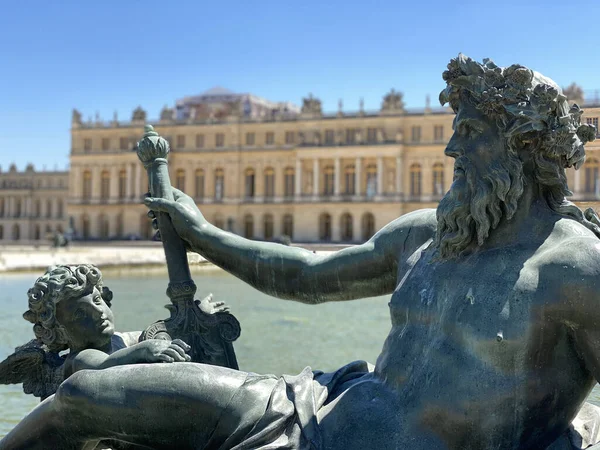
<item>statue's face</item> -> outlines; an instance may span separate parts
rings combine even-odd
[[[452,187],[440,202],[437,210],[438,226],[436,241],[443,257],[455,256],[477,245],[481,245],[506,213],[514,213],[516,203],[522,192],[522,165],[518,157],[507,152],[506,143],[495,121],[484,115],[468,102],[464,102],[457,114],[454,125],[455,131],[446,148],[445,154],[455,159],[455,169]]]
[[[56,313],[58,322],[67,330],[71,348],[99,348],[107,344],[114,333],[114,317],[111,310],[102,298],[98,290],[95,286],[93,290],[90,294],[78,298],[74,298],[58,302],[56,306]]]

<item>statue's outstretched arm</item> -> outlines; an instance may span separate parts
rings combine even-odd
[[[405,215],[383,228],[370,240],[362,245],[351,247],[326,255],[318,255],[308,250],[279,244],[253,241],[222,230],[210,224],[204,217],[192,198],[173,187],[175,201],[147,197],[146,204],[152,211],[160,211],[168,213],[177,232],[188,244],[190,248],[210,261],[268,295],[312,304],[377,296],[391,293],[396,286],[397,265],[403,251],[412,248],[412,244],[407,247],[407,240],[421,239],[422,243],[432,234],[431,220],[419,219],[419,223],[427,223],[425,233],[414,233],[411,237],[411,230],[415,224],[415,214]]]

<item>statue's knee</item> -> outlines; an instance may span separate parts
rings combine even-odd
[[[72,375],[60,385],[56,392],[55,397],[56,406],[60,409],[68,409],[72,407],[76,408],[81,406],[88,402],[92,393],[93,379],[93,371],[83,370]]]

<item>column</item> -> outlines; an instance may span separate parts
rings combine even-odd
[[[341,162],[339,157],[335,159],[334,164],[334,195],[339,197],[340,193],[340,168]]]
[[[295,179],[295,191],[294,191],[296,199],[300,199],[300,198],[302,194],[302,168],[303,170],[302,160],[298,158],[297,160],[296,158]]]
[[[401,194],[402,190],[402,159],[399,155],[396,159],[396,178],[395,182],[396,190],[396,194]]]
[[[132,193],[131,186],[132,188],[132,165],[127,163],[126,168],[126,193],[125,197],[128,199],[131,199]]]
[[[359,195],[358,196],[362,195],[361,182],[362,157],[357,157],[355,163],[355,195]]]
[[[319,160],[314,158],[313,163],[313,197],[315,198],[319,197],[320,193],[319,192],[319,175],[320,177],[319,168]]]
[[[581,169],[579,170],[574,170],[574,192],[575,196],[578,196],[580,192],[581,186],[580,187],[581,181]]]
[[[383,195],[383,169],[384,171],[383,164],[383,157],[378,155],[377,160],[377,195]]]
[[[141,163],[137,163],[139,164],[135,164],[135,177],[134,194],[136,202],[137,203],[141,197],[141,195],[142,195],[140,191],[141,187],[141,167],[142,169]],[[186,175],[186,183],[190,183],[191,182],[187,180],[188,178]],[[190,166],[189,170],[192,174],[193,173],[191,168]],[[193,176],[188,177],[191,179],[192,177]]]
[[[69,188],[70,196],[78,200],[80,200],[82,196],[82,168],[78,165],[73,165],[70,169],[72,175],[69,184]]]

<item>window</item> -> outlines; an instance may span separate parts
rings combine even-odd
[[[101,214],[99,218],[100,226],[100,237],[103,239],[108,239],[109,235],[109,222],[107,217],[103,214]]]
[[[110,139],[108,138],[102,138],[101,144],[102,148],[102,150],[106,151],[109,150],[110,146]]]
[[[377,141],[377,129],[375,128],[368,128],[367,131],[367,142],[370,143],[376,143]]]
[[[269,167],[269,168],[265,169],[264,178],[265,176],[264,183],[264,194],[265,200],[272,200],[275,195],[275,182],[274,173],[275,175],[274,169]]]
[[[593,158],[587,161],[586,161],[584,165],[585,169],[585,192],[599,194],[600,192],[600,183],[599,176],[600,162]]]
[[[348,213],[346,213],[341,216],[341,241],[353,241],[353,217]]]
[[[4,198],[0,198],[0,217],[4,217],[5,211],[5,205]]]
[[[442,163],[436,163],[433,167],[433,193],[438,196],[443,195],[444,191],[444,167]]]
[[[4,237],[3,236],[3,227],[4,226],[0,225],[0,239],[1,241]]]
[[[58,210],[57,215],[58,213],[58,218],[63,218],[64,214],[64,202],[63,200],[59,200],[58,203]]]
[[[415,197],[421,195],[421,166],[418,164],[413,164],[410,168],[410,195]]]
[[[334,194],[334,170],[333,166],[327,166],[324,170],[324,184],[323,189],[324,187],[323,194],[329,196]]]
[[[121,137],[119,140],[119,146],[120,150],[127,150],[128,148],[128,139],[124,137]]]
[[[264,239],[267,240],[272,240],[274,236],[274,223],[273,216],[270,214],[266,214],[263,219],[263,231]]]
[[[224,170],[221,168],[219,168],[215,170],[215,184],[214,199],[217,201],[222,201],[222,200],[224,196]]]
[[[224,229],[224,225],[225,223],[223,217],[219,214],[218,213],[215,217],[214,222],[215,227],[222,229]]]
[[[368,241],[375,233],[375,219],[373,213],[365,213],[362,218],[362,237],[364,241]]]
[[[90,221],[89,217],[85,214],[84,214],[81,219],[81,233],[82,237],[84,240],[89,238],[90,236]],[[149,222],[146,214],[144,214],[145,223]]]
[[[176,185],[175,183],[176,188],[182,191],[185,191],[185,170],[183,169],[177,169],[176,174]]]
[[[367,178],[366,179],[367,184],[366,188],[366,193],[368,198],[374,197],[377,193],[377,167],[373,164],[369,164],[366,169]]]
[[[411,136],[412,142],[413,142],[417,143],[421,141],[421,127],[419,126],[413,126],[411,132]]]
[[[285,134],[285,141],[286,145],[293,145],[295,141],[295,135],[294,131],[286,131]]]
[[[288,198],[294,196],[295,190],[295,170],[291,167],[287,167],[284,171],[284,196]]]
[[[40,240],[41,238],[41,230],[40,225],[37,225],[36,223],[34,230],[34,239],[36,240]]]
[[[185,147],[185,135],[177,135],[176,140],[177,148],[180,149],[184,149]]]
[[[252,198],[254,198],[255,194],[255,173],[254,169],[250,168],[248,168],[245,172],[245,196],[247,199]]]
[[[14,204],[14,212],[13,217],[17,218],[21,217],[22,211],[22,206],[21,199],[17,198],[16,197]]]
[[[204,170],[202,169],[197,169],[195,173],[195,198],[199,200],[203,198],[204,196]]]
[[[290,239],[293,238],[293,217],[291,214],[287,214],[283,216],[283,221],[282,226],[283,234],[284,236],[288,236]]]
[[[332,236],[331,229],[331,216],[326,213],[322,213],[319,219],[319,236],[321,241],[330,241]]]
[[[121,199],[125,199],[127,194],[127,175],[126,170],[122,169],[119,173],[119,184],[118,182],[119,190],[119,198]]]
[[[335,135],[334,130],[330,129],[326,129],[328,130],[325,130],[325,144],[332,145],[335,143]]]
[[[91,151],[92,149],[92,140],[88,138],[84,139],[84,151],[87,152]]]
[[[349,195],[355,195],[355,180],[356,174],[354,165],[347,165],[344,170],[344,194]]]
[[[444,127],[441,125],[438,125],[434,126],[434,141],[437,142],[442,142],[444,138]]]
[[[89,200],[91,197],[92,176],[91,171],[87,170],[85,170],[83,174],[82,196],[84,200]]]
[[[46,218],[52,218],[53,214],[53,204],[51,199],[48,199],[46,203]]]
[[[217,133],[215,137],[215,146],[218,147],[224,147],[225,143],[225,135],[222,133]]]
[[[20,228],[18,224],[14,224],[13,227],[12,234],[13,240],[20,240]]]
[[[36,200],[34,207],[34,217],[38,218],[39,217],[41,216],[41,202],[40,200]]]
[[[346,144],[351,145],[356,143],[356,138],[358,130],[356,129],[347,129],[346,132]]]
[[[196,148],[199,149],[204,148],[204,135],[202,134],[197,134],[196,137]]]
[[[117,237],[122,238],[124,234],[124,223],[123,214],[119,213],[116,218],[116,228],[115,233]]]
[[[244,237],[248,239],[252,239],[254,236],[254,223],[253,216],[249,214],[244,217]]]
[[[249,133],[246,133],[246,145],[249,146],[254,146],[255,144],[255,133],[251,132],[247,132]]]
[[[108,170],[104,170],[101,174],[101,200],[105,200],[109,199],[110,195],[110,174]]]
[[[267,132],[266,135],[265,140],[265,144],[268,145],[274,145],[274,132]]]

